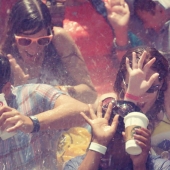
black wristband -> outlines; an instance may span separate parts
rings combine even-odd
[[[33,129],[31,133],[38,132],[40,130],[40,126],[39,121],[35,116],[30,116],[28,117],[32,120],[33,124]]]

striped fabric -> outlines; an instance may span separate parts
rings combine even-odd
[[[56,145],[57,139],[61,132],[57,131],[48,130],[46,131],[42,131],[37,133],[29,134],[24,133],[19,130],[16,135],[6,140],[0,140],[0,170],[56,170]],[[13,89],[13,94],[11,95],[11,99],[8,103],[9,106],[18,110],[20,113],[28,116],[37,114],[54,108],[55,100],[63,93],[49,85],[32,84],[21,86]]]

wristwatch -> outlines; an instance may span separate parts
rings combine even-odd
[[[123,46],[121,46],[117,45],[116,40],[116,38],[114,38],[113,41],[113,45],[116,50],[123,51],[127,50],[131,47],[131,43],[129,39],[128,41],[128,44],[127,44]]]
[[[32,120],[33,124],[33,129],[31,133],[34,133],[39,131],[40,129],[40,124],[38,119],[36,119],[38,118],[34,116],[30,116],[28,117]]]

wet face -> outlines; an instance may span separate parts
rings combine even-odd
[[[150,13],[150,12],[138,10],[137,13],[138,17],[142,20],[143,23],[145,28],[148,29],[153,29],[157,32],[159,32],[161,28],[163,23],[162,24],[163,20],[161,14],[159,11],[155,11],[155,14]]]
[[[31,65],[42,65],[42,63],[44,59],[44,51],[45,45],[41,45],[36,41],[35,40],[36,37],[37,39],[41,37],[47,36],[47,30],[45,29],[43,29],[37,33],[31,35],[19,34],[15,35],[19,37],[18,40],[16,37],[16,44],[20,55],[22,59],[26,64]],[[22,39],[19,40],[19,38],[33,38],[34,42],[33,40],[29,45],[26,40]],[[29,33],[29,30],[28,32],[25,33]]]
[[[152,91],[153,93],[144,92],[146,93],[142,95],[137,103],[138,106],[138,108],[139,106],[143,113],[146,113],[151,107],[155,102],[157,98],[158,92],[162,85],[162,81],[161,83],[158,79],[158,77],[152,85],[151,88],[158,87],[154,92]],[[152,75],[155,73],[156,73],[156,72],[150,69],[149,70],[147,74],[146,79],[146,80],[150,80],[149,79],[151,76]],[[125,81],[126,84],[128,84],[128,80],[129,76],[127,74]],[[125,89],[126,91],[126,86]]]

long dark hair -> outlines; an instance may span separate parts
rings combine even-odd
[[[0,54],[0,81],[1,79],[0,84],[0,94],[2,91],[2,89],[5,84],[10,81],[11,71],[10,65],[9,61],[7,57],[1,53]]]
[[[2,46],[2,51],[6,53],[6,54],[11,53],[11,54],[15,52],[16,52],[16,48],[14,51],[14,48],[10,48],[14,45],[15,40],[14,35],[17,34],[22,34],[20,33],[27,34],[24,32],[29,31],[29,35],[34,34],[38,32],[44,28],[48,30],[47,28],[51,27],[51,17],[48,9],[46,5],[39,0],[20,0],[16,2],[11,11],[9,17],[7,25],[6,36],[5,40]]]
[[[152,70],[158,72],[159,74],[159,81],[162,81],[162,86],[160,90],[159,89],[159,94],[155,102],[146,114],[153,125],[155,121],[160,121],[157,116],[164,107],[164,93],[167,89],[167,84],[169,68],[168,62],[164,56],[157,50],[155,48],[145,47],[141,46],[143,47],[136,47],[128,51],[127,52],[123,57],[121,62],[120,65],[116,79],[114,86],[114,91],[118,94],[122,94],[118,96],[122,99],[124,98],[124,91],[122,91],[122,86],[123,78],[125,78],[127,72],[126,67],[126,57],[129,58],[130,62],[130,66],[131,65],[132,57],[132,52],[136,52],[138,59],[145,50],[147,53],[146,58],[144,62],[144,64],[148,62],[151,59],[155,57],[156,59],[156,60],[151,67]]]

